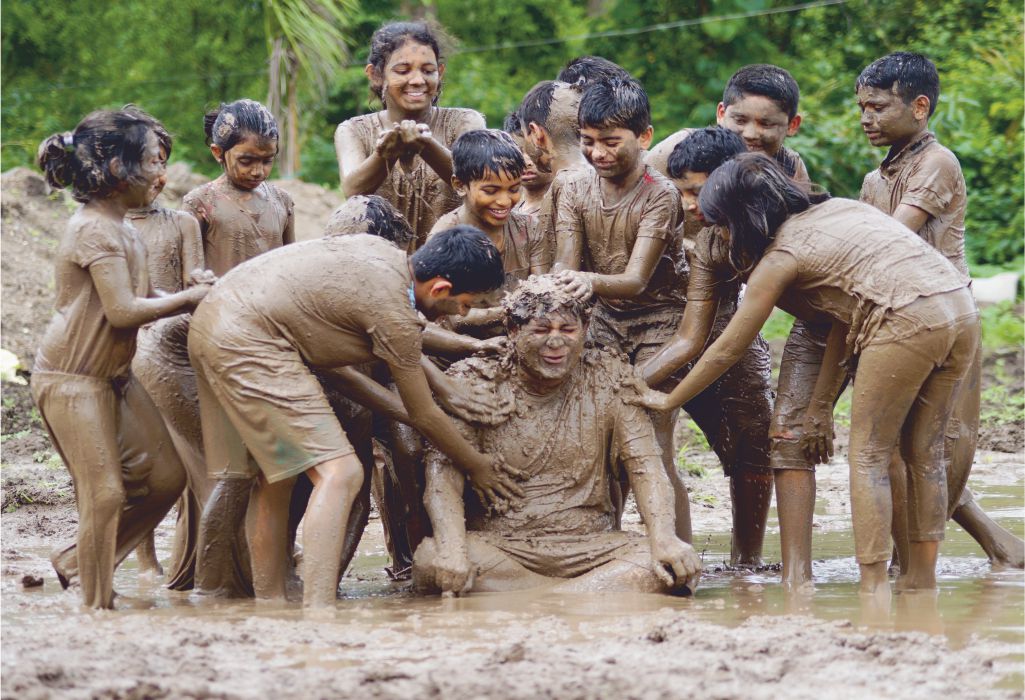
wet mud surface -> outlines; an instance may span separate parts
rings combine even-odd
[[[695,546],[703,553],[707,574],[692,600],[650,595],[478,594],[462,599],[415,596],[383,574],[387,561],[379,520],[372,519],[356,561],[341,583],[344,596],[329,612],[305,613],[297,603],[260,605],[250,601],[203,601],[162,588],[159,581],[139,574],[131,557],[115,576],[116,611],[81,612],[77,587],[62,592],[46,560],[51,547],[73,536],[76,516],[72,505],[25,505],[2,516],[2,698],[492,697],[497,698],[705,697],[728,698],[823,697],[1002,698],[1021,697],[1025,604],[1021,571],[993,571],[971,539],[951,523],[941,552],[938,596],[894,595],[888,606],[872,606],[858,596],[845,465],[838,461],[820,470],[815,525],[815,590],[785,596],[774,571],[727,572],[730,521],[728,486],[709,455],[707,477],[687,479],[694,503]],[[1003,525],[1022,536],[1024,455],[981,453],[970,484],[983,507]],[[173,529],[170,517],[156,533],[157,551],[166,562]],[[772,511],[767,539],[767,561],[778,561],[778,524]],[[27,480],[55,471],[43,465],[4,467]],[[42,588],[23,588],[25,575],[43,577]],[[629,529],[643,529],[635,513],[628,513]]]

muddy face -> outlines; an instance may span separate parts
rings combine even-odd
[[[550,172],[542,173],[535,164],[527,149],[527,140],[520,134],[511,134],[514,141],[520,149],[525,161],[525,167],[521,174],[521,183],[523,188],[531,191],[543,189],[549,185],[553,179],[554,174]]]
[[[646,132],[648,144],[644,143],[644,135],[638,136],[628,129],[618,128],[599,129],[591,127],[582,127],[580,137],[581,149],[586,159],[595,169],[600,177],[616,180],[623,178],[633,171],[641,160],[643,151],[650,142],[650,130]]]
[[[168,156],[166,150],[160,146],[159,150],[160,158],[164,171],[153,184],[150,190],[147,204],[152,204],[160,194],[166,185],[167,181],[166,168]]]
[[[857,92],[857,101],[861,114],[860,123],[865,134],[872,146],[887,146],[905,142],[923,129],[928,115],[928,98],[921,97],[908,104],[897,94],[895,85],[889,90],[866,86],[860,87]]]
[[[521,178],[503,171],[497,174],[487,170],[481,179],[471,181],[468,186],[462,185],[456,189],[463,198],[469,213],[487,227],[493,230],[502,228],[508,219],[512,209],[521,199]]]
[[[487,308],[492,305],[491,292],[466,292],[453,295],[449,286],[441,287],[436,285],[429,291],[427,299],[416,307],[431,321],[446,315],[457,316],[466,316],[472,308]]]
[[[265,138],[252,134],[246,134],[243,139],[226,152],[215,145],[211,146],[211,150],[218,161],[222,163],[227,177],[232,184],[240,189],[251,190],[257,187],[269,177],[278,151],[278,140]]]
[[[535,122],[524,126],[524,147],[525,155],[532,161],[539,171],[548,174],[552,174],[552,154],[548,148],[550,140],[542,129]]]
[[[704,222],[704,217],[698,205],[698,198],[703,187],[707,181],[710,174],[686,171],[681,177],[673,180],[674,184],[680,192],[683,205],[685,212],[699,220]]]
[[[526,379],[542,386],[549,386],[561,384],[577,364],[584,347],[586,325],[577,315],[561,311],[555,311],[545,316],[533,319],[524,326],[511,330],[509,335],[519,368]]]
[[[166,156],[164,156],[157,137],[153,131],[148,131],[144,145],[141,165],[138,175],[127,182],[124,191],[126,203],[130,208],[134,208],[146,206],[151,203],[160,192],[166,182]]]
[[[383,96],[386,106],[395,107],[404,112],[412,113],[421,112],[429,108],[440,89],[443,67],[439,65],[437,57],[431,47],[414,41],[409,40],[391,54],[385,66],[383,78]]]
[[[761,95],[745,95],[742,99],[729,106],[720,103],[717,112],[717,122],[719,126],[729,129],[743,138],[749,150],[761,152],[774,157],[782,147],[785,137],[795,134],[800,123],[800,115],[791,120],[783,109],[772,99]]]

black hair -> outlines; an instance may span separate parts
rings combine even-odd
[[[54,134],[42,141],[37,152],[37,163],[50,186],[59,189],[70,187],[75,201],[82,202],[108,197],[124,182],[131,182],[141,177],[142,164],[148,133],[157,129],[167,133],[156,119],[136,107],[130,105],[118,111],[95,111],[84,118],[73,131]],[[110,161],[115,158],[119,159],[123,172],[116,176],[110,169]]]
[[[521,125],[525,130],[532,122],[546,128],[552,105],[554,94],[558,81],[546,80],[538,83],[526,93],[517,112]]]
[[[503,122],[502,130],[508,133],[512,136],[522,138],[523,134],[523,124],[517,111],[513,111],[507,114]]]
[[[907,52],[895,52],[876,60],[863,70],[858,77],[855,84],[855,91],[864,86],[887,90],[896,85],[897,94],[901,97],[905,104],[909,104],[921,94],[929,98],[929,117],[934,113],[940,92],[940,85],[938,73],[934,63],[922,54]]]
[[[357,195],[347,199],[344,203],[333,211],[324,230],[324,236],[343,235],[359,232],[381,237],[393,243],[404,250],[408,248],[410,242],[415,238],[415,234],[408,222],[388,201],[377,195]]]
[[[491,292],[502,286],[505,280],[504,266],[500,253],[485,233],[470,225],[458,225],[452,228],[433,234],[410,258],[414,275],[418,282],[425,282],[436,277],[444,278],[452,284],[451,294]]]
[[[753,64],[742,67],[734,73],[727,83],[723,93],[722,103],[726,106],[730,106],[743,99],[745,95],[754,95],[766,97],[774,101],[788,116],[792,120],[797,114],[800,94],[797,82],[789,72],[782,68],[769,64]]]
[[[260,138],[277,141],[279,137],[278,125],[274,117],[267,107],[260,103],[250,99],[242,99],[226,104],[222,103],[218,108],[207,113],[204,117],[204,129],[207,145],[217,145],[225,153],[249,135],[254,135]]]
[[[651,126],[650,106],[647,94],[639,82],[631,78],[624,79],[614,78],[607,81],[592,83],[585,90],[579,104],[578,113],[579,126],[602,129],[623,128],[631,130],[638,137]]]
[[[719,127],[707,127],[693,132],[675,146],[668,160],[667,170],[671,178],[679,178],[686,172],[692,172],[709,174],[732,157],[748,150],[742,137],[730,130]]]
[[[557,80],[582,87],[595,82],[607,80],[614,78],[628,79],[632,77],[627,71],[617,64],[601,56],[584,55],[573,59],[558,73]]]
[[[441,43],[439,39],[440,32],[423,22],[411,22],[399,21],[386,24],[377,29],[372,36],[367,63],[372,66],[379,80],[383,79],[386,64],[391,55],[409,40],[431,48],[439,65],[443,62]],[[370,88],[372,93],[383,103],[383,84],[372,80]],[[437,104],[441,91],[441,85],[433,100],[433,104]]]
[[[494,129],[478,129],[466,132],[459,136],[453,144],[451,150],[454,176],[466,185],[475,180],[483,180],[488,172],[498,175],[503,172],[513,177],[518,177],[526,166],[521,150],[506,132]]]
[[[798,183],[788,176],[775,160],[759,152],[741,153],[723,164],[711,174],[699,197],[699,205],[707,223],[725,226],[730,232],[729,255],[731,265],[739,275],[746,276],[760,260],[765,250],[774,239],[779,226],[789,217],[829,198],[829,193],[811,193],[809,187]]]

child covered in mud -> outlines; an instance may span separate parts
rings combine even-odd
[[[737,363],[683,407],[702,430],[729,478],[733,520],[731,564],[743,566],[759,566],[773,485],[769,462],[769,423],[772,412],[769,347],[759,333]],[[735,133],[717,126],[693,131],[672,150],[667,169],[682,198],[685,213],[702,226],[688,255],[690,268],[684,313],[675,336],[639,367],[648,386],[656,387],[679,375],[725,327],[736,312],[741,284],[735,271],[730,267],[725,235],[721,229],[704,226],[697,198],[712,171],[731,158],[747,151],[744,141]]]
[[[503,591],[550,585],[564,591],[693,592],[702,566],[696,552],[674,533],[672,491],[660,462],[660,453],[648,415],[625,401],[623,383],[633,370],[607,350],[585,349],[590,305],[573,297],[548,275],[523,281],[503,302],[513,351],[508,359],[475,358],[457,363],[448,372],[458,380],[513,399],[516,410],[495,426],[457,422],[476,448],[502,455],[525,476],[522,486],[526,495],[517,508],[488,510],[447,457],[436,450],[429,452],[426,503],[436,533],[417,549],[414,566],[414,583],[422,590],[458,594],[485,591]],[[649,536],[618,531],[609,486],[616,468],[627,471]]]
[[[955,154],[941,145],[927,127],[940,95],[940,82],[936,67],[927,57],[915,53],[897,52],[878,59],[862,71],[855,85],[862,127],[871,145],[890,148],[880,166],[865,177],[859,199],[896,218],[944,255],[963,275],[968,275],[965,245],[966,184]],[[951,468],[949,483],[952,517],[981,544],[992,562],[1020,567],[1025,565],[1025,544],[989,519],[974,501],[970,490],[962,487],[967,480],[977,441],[981,392],[981,345],[970,374],[959,390],[956,406],[947,430]],[[891,476],[896,501],[904,501],[903,465],[896,454]],[[901,520],[896,520],[895,534],[901,566],[905,568],[907,552]]]
[[[433,399],[421,362],[421,324],[417,311],[432,319],[444,314],[462,315],[504,282],[499,254],[484,234],[467,226],[437,234],[410,258],[389,241],[369,235],[332,236],[283,247],[241,265],[220,280],[208,302],[197,309],[190,326],[189,351],[197,376],[208,469],[217,483],[202,516],[196,586],[204,590],[207,570],[219,581],[218,568],[230,559],[233,536],[246,513],[244,495],[258,481],[252,498],[253,526],[248,531],[256,597],[281,599],[285,594],[287,515],[294,477],[304,472],[314,484],[304,521],[303,550],[304,605],[325,606],[334,602],[346,524],[364,472],[312,369],[344,368],[378,360],[385,362],[405,407],[408,422],[456,461],[489,498],[512,497],[522,493],[492,458],[479,454],[462,439]]]
[[[437,107],[445,69],[437,36],[426,24],[417,22],[394,22],[381,27],[374,33],[365,70],[373,93],[382,102],[384,109],[375,113],[351,118],[338,126],[334,138],[343,193],[348,196],[359,194],[377,194],[385,198],[405,217],[417,234],[409,253],[423,244],[438,218],[459,206],[459,199],[451,188],[452,164],[449,148],[461,133],[486,127],[483,116],[475,110]]]
[[[570,293],[583,300],[593,294],[599,299],[588,331],[593,342],[624,354],[633,365],[643,363],[671,338],[679,324],[685,303],[686,261],[677,231],[681,222],[680,197],[672,182],[644,164],[644,154],[651,141],[650,106],[644,89],[633,79],[591,83],[580,100],[578,112],[581,150],[593,169],[579,172],[566,182],[559,197],[556,228],[557,244],[556,269],[561,269],[560,279]],[[685,541],[690,540],[690,521],[687,494],[673,462],[673,428],[677,412],[656,416],[656,433],[663,451],[664,466],[675,491],[677,534]]]
[[[891,497],[888,473],[891,454],[899,446],[908,467],[908,524],[910,551],[908,572],[897,584],[904,589],[935,589],[935,563],[944,533],[947,499],[943,436],[958,385],[968,375],[979,338],[979,314],[965,279],[950,262],[899,223],[864,203],[809,194],[764,154],[740,154],[715,170],[702,190],[699,203],[706,221],[728,228],[730,265],[746,280],[746,291],[733,320],[669,396],[650,391],[643,401],[648,408],[666,411],[689,401],[741,357],[777,304],[797,317],[831,323],[821,369],[806,414],[805,425],[821,426],[811,447],[818,454],[831,453],[832,410],[839,374],[847,359],[856,359],[849,454],[856,555],[863,593],[888,593],[887,561],[890,554]]]
[[[210,289],[203,283],[173,294],[151,298],[144,243],[123,218],[130,209],[148,205],[165,167],[157,134],[158,122],[140,110],[130,107],[121,110],[93,112],[71,132],[53,135],[41,143],[37,161],[51,187],[69,187],[82,206],[74,213],[58,250],[56,266],[56,313],[46,330],[35,359],[31,390],[52,441],[72,475],[79,513],[76,561],[86,607],[113,608],[113,570],[165,516],[185,487],[185,474],[157,408],[130,371],[138,328],[149,321],[191,310]]]
[[[212,155],[225,171],[218,178],[188,193],[182,204],[200,222],[206,266],[216,275],[221,276],[237,265],[269,250],[294,242],[294,216],[292,199],[285,191],[266,181],[270,175],[278,149],[278,128],[274,117],[264,105],[249,99],[243,99],[221,106],[204,117],[204,128]]]
[[[517,112],[511,112],[506,118],[503,124],[503,130],[511,137],[523,156],[525,165],[521,175],[521,201],[516,205],[516,209],[522,213],[537,219],[542,207],[553,178],[553,173],[539,170],[527,152],[521,121]]]

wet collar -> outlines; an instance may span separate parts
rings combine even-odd
[[[888,174],[895,172],[901,166],[903,161],[908,157],[919,152],[935,139],[934,133],[928,131],[924,131],[898,152],[893,154],[888,154],[880,166],[880,170]]]

